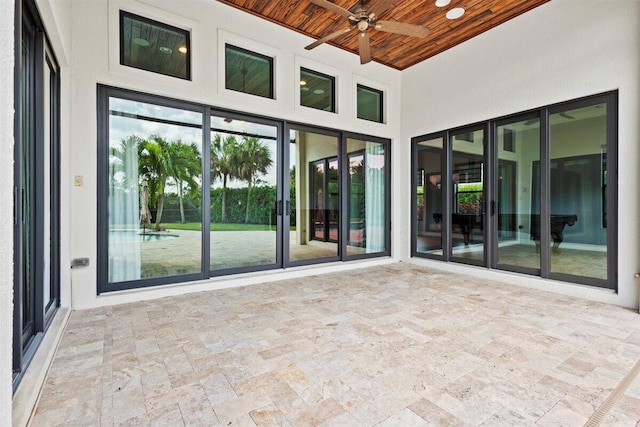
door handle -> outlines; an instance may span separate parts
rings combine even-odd
[[[277,215],[280,216],[282,215],[282,201],[280,200],[281,201],[277,201],[276,204]]]
[[[13,205],[14,209],[13,216],[13,226],[18,225],[19,208],[18,205],[18,190],[17,186],[13,186]]]
[[[490,212],[491,216],[494,216],[496,211],[496,203],[495,201],[491,201],[490,206]]]
[[[291,215],[291,204],[289,200],[287,200],[286,203],[286,215],[289,216]]]

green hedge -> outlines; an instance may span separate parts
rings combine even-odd
[[[252,187],[248,223],[253,224],[263,224],[276,225],[276,186],[271,186]],[[226,223],[245,223],[245,218],[247,195],[247,187],[243,188],[228,188],[226,201],[227,217]],[[177,196],[173,194],[166,194],[165,199],[162,219],[162,223],[180,223],[179,205]],[[211,223],[222,223],[222,188],[211,189]],[[200,222],[200,207],[196,205],[185,197],[185,222]],[[295,225],[295,188],[291,188],[291,225]],[[151,209],[155,221],[155,209]]]

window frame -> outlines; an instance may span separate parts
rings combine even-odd
[[[358,119],[365,120],[376,123],[384,123],[385,119],[384,112],[385,114],[384,105],[384,91],[377,89],[358,83],[356,85],[356,116]],[[363,117],[360,116],[359,109],[359,101],[358,96],[361,90],[372,92],[379,95],[378,102],[378,106],[380,114],[379,120],[375,120]]]
[[[229,42],[225,40],[224,47],[225,45],[224,60],[224,86],[225,90],[234,91],[232,92],[242,93],[267,99],[275,100],[275,62],[274,57],[250,50]],[[231,88],[227,84],[226,74],[227,66],[227,54],[229,49],[233,50],[239,53],[247,54],[254,57],[267,60],[269,67],[269,95],[267,96]]]
[[[187,81],[192,81],[191,58],[191,32],[190,30],[174,26],[121,9],[118,14],[119,60],[119,65],[148,72],[160,75]],[[130,65],[125,63],[124,56],[124,22],[125,18],[136,20],[148,24],[163,28],[170,31],[178,33],[184,33],[187,50],[185,55],[186,67],[186,76],[184,77],[152,70],[147,68]]]
[[[314,75],[321,78],[326,78],[330,82],[331,90],[331,109],[329,110],[324,109],[315,107],[308,105],[302,104],[302,98],[301,87],[302,86],[298,85],[299,96],[300,102],[300,106],[311,109],[321,111],[328,113],[337,114],[337,106],[336,97],[337,93],[336,86],[336,76],[334,76],[320,72],[304,66],[300,66],[299,70],[300,74],[299,82],[302,78],[302,72],[309,74]]]

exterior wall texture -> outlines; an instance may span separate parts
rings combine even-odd
[[[6,426],[11,425],[12,367],[13,301],[13,180],[9,178],[13,176],[14,114],[14,1],[3,1],[2,6],[3,11],[0,15],[0,53],[0,75],[4,77],[0,81],[0,170],[2,174],[0,181],[0,245],[0,344],[0,401],[0,425]]]

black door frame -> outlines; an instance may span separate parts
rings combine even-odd
[[[15,391],[38,347],[59,306],[60,246],[60,147],[60,84],[59,67],[33,0],[16,0],[15,17],[15,34],[14,103],[15,107],[14,136],[14,287],[13,314],[13,390]],[[33,314],[29,320],[33,324],[25,331],[23,307],[27,302]],[[22,59],[22,43],[25,38],[29,39],[30,49],[27,53],[29,62],[25,64]],[[48,138],[49,173],[46,177],[44,148]],[[25,253],[24,228],[30,227],[28,253]],[[45,271],[45,245],[49,245],[49,270]],[[50,70],[48,86],[49,92],[45,94],[45,66]],[[45,302],[45,277],[49,278],[49,300]],[[45,128],[45,101],[48,101],[49,127]],[[29,117],[23,117],[23,101],[28,103]],[[28,141],[23,133],[23,119],[27,121]],[[49,205],[44,207],[45,192],[49,193]],[[28,100],[23,99],[23,85],[28,85],[26,96]],[[22,178],[25,173],[29,175],[29,183],[24,182]],[[50,234],[48,241],[43,240],[47,230]],[[24,272],[25,265],[29,270],[27,278]],[[25,203],[30,203],[28,212]],[[26,71],[26,82],[22,76]],[[45,222],[47,210],[49,215]]]
[[[412,236],[411,241],[411,256],[476,265],[489,268],[531,275],[537,277],[617,290],[618,271],[618,225],[617,221],[618,187],[618,91],[614,90],[559,103],[489,120],[471,125],[412,138],[411,209]],[[607,104],[606,133],[607,167],[608,178],[606,207],[608,213],[607,226],[607,279],[602,279],[555,272],[551,271],[550,226],[550,115],[570,109],[576,109],[602,103]],[[525,119],[540,119],[540,229],[541,233],[540,240],[541,251],[540,270],[506,265],[497,263],[497,239],[498,219],[495,213],[495,201],[497,193],[497,178],[498,151],[496,134],[497,126]],[[451,134],[474,129],[485,128],[485,158],[486,164],[484,177],[486,190],[485,199],[490,202],[485,204],[485,259],[483,263],[471,262],[451,256],[449,214],[452,210],[450,193],[451,177]],[[447,179],[443,179],[443,223],[442,227],[443,255],[417,252],[417,207],[416,198],[418,159],[418,143],[436,138],[443,138],[442,173]]]

